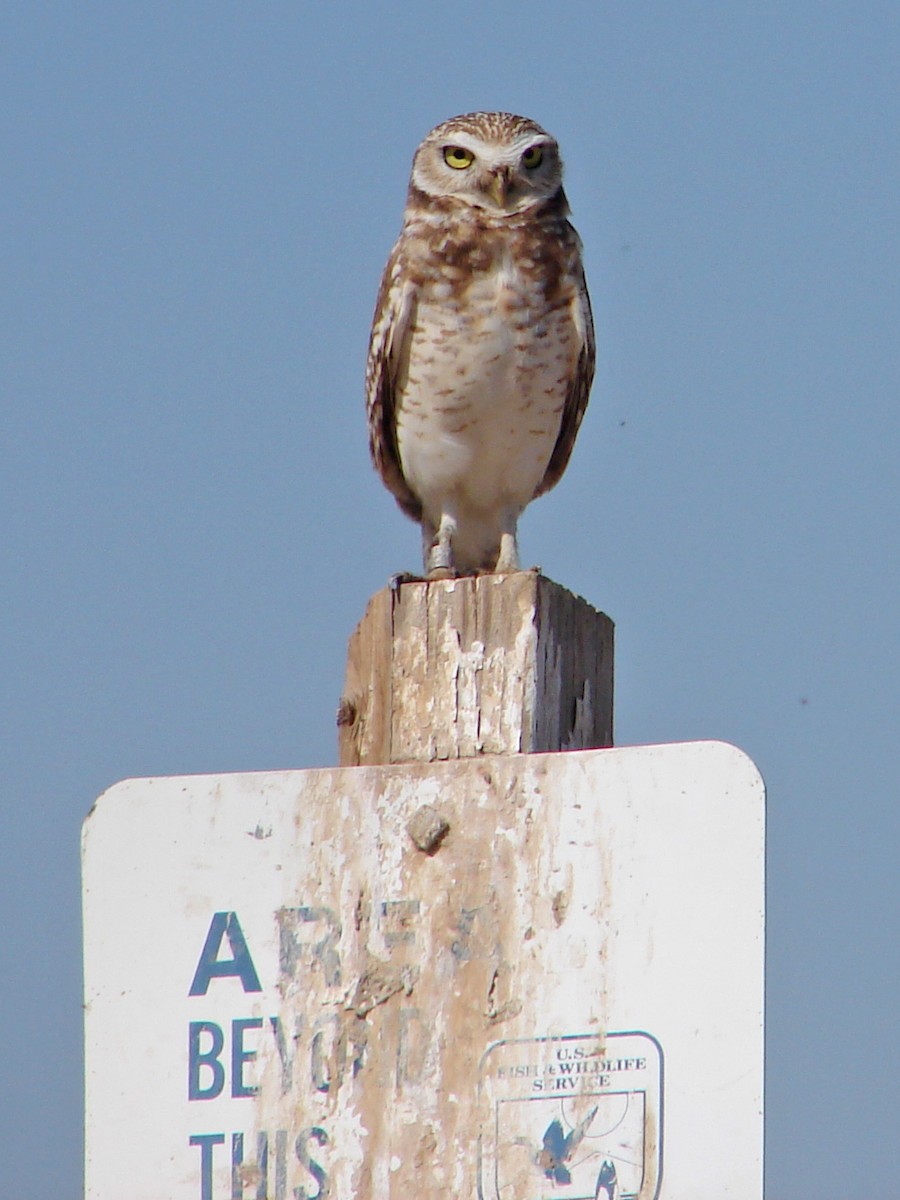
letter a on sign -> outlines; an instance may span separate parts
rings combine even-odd
[[[215,977],[238,977],[245,992],[261,992],[262,988],[236,913],[232,912],[216,912],[213,917],[189,992],[190,996],[206,995],[211,979]],[[220,961],[218,957],[223,937],[227,937],[233,958]]]

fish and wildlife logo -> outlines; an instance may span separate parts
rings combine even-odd
[[[663,1118],[663,1051],[658,1041],[646,1032],[626,1032],[508,1040],[492,1044],[482,1059],[479,1084],[482,1115],[480,1142],[479,1200],[657,1200],[662,1176]]]

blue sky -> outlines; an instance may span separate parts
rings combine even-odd
[[[418,566],[418,537],[368,467],[361,399],[365,344],[380,270],[399,225],[411,152],[429,127],[458,111],[501,107],[536,118],[560,139],[598,324],[599,366],[591,405],[564,483],[527,512],[519,529],[523,558],[609,613],[617,623],[617,742],[626,744],[722,737],[752,755],[769,785],[768,1200],[838,1200],[851,1177],[866,1195],[896,1191],[897,844],[898,500],[900,268],[900,10],[895,3],[580,3],[310,4],[9,2],[2,17],[2,423],[0,893],[5,933],[2,1159],[5,1191],[21,1200],[80,1196],[81,1119],[79,825],[97,793],[125,776],[332,765],[336,758],[334,722],[347,638],[370,596],[396,570]]]

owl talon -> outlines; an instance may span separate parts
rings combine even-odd
[[[411,572],[397,572],[390,577],[389,584],[391,592],[397,592],[403,584],[423,582],[424,580],[423,576],[415,574]]]

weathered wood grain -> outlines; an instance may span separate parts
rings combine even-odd
[[[338,713],[340,760],[341,766],[440,761],[485,755],[609,747],[613,742],[613,622],[603,613],[535,571],[403,584],[377,592],[350,640],[344,688]]]

